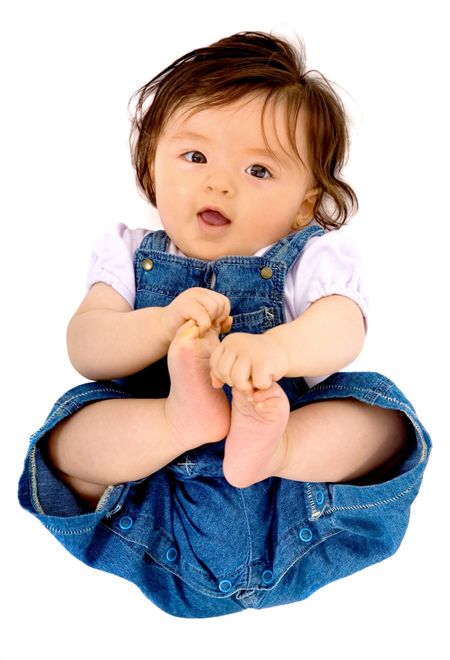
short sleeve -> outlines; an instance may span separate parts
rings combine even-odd
[[[124,223],[119,223],[101,236],[96,242],[92,252],[88,269],[87,282],[87,289],[99,282],[103,282],[113,287],[127,302],[134,309],[135,297],[134,255],[144,237],[149,231],[145,229],[129,229]]]
[[[291,269],[286,279],[286,309],[289,320],[293,320],[302,314],[312,304],[321,298],[332,295],[341,295],[352,299],[360,308],[367,328],[368,302],[359,250],[352,242],[345,230],[333,230],[309,240],[300,256]]]

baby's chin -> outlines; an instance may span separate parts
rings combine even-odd
[[[204,261],[213,261],[223,257],[246,256],[253,256],[254,252],[246,252],[237,247],[235,249],[221,245],[218,241],[211,242],[207,241],[197,241],[196,245],[185,244],[177,245],[177,255]]]
[[[173,246],[175,246],[175,252],[171,251],[177,255],[204,261],[212,261],[227,257],[245,257],[258,256],[268,249],[272,245],[265,242],[259,241],[257,236],[243,238],[237,238],[230,236],[224,236],[199,234],[189,237],[185,237],[178,235],[175,237],[166,228],[166,232]]]

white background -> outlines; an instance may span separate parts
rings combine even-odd
[[[450,653],[445,613],[448,609],[449,572],[445,540],[449,528],[445,483],[448,477],[447,413],[448,329],[444,317],[448,299],[448,108],[445,103],[449,58],[444,2],[337,2],[292,0],[205,2],[9,0],[1,4],[0,26],[1,72],[1,186],[2,396],[2,503],[0,660],[102,658],[274,658],[448,658]],[[18,508],[16,490],[30,434],[41,424],[57,396],[81,381],[67,361],[65,346],[65,325],[84,294],[84,276],[93,240],[108,226],[122,220],[131,226],[155,226],[155,214],[136,192],[128,151],[128,99],[134,91],[179,55],[240,30],[270,30],[305,41],[309,64],[340,85],[353,119],[351,157],[345,174],[358,193],[361,209],[349,228],[364,253],[371,291],[371,317],[366,349],[352,368],[381,371],[396,381],[413,403],[433,438],[434,449],[403,545],[392,559],[324,588],[303,603],[206,620],[181,620],[160,612],[129,582],[88,568],[70,556],[33,517]]]

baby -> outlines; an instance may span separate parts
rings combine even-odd
[[[357,204],[356,195],[340,175],[348,150],[347,120],[341,101],[324,77],[305,70],[304,55],[282,39],[262,33],[240,33],[181,57],[138,91],[131,141],[133,161],[140,186],[159,214],[164,231],[132,230],[121,224],[100,239],[93,252],[87,294],[70,322],[67,336],[70,361],[83,376],[96,382],[77,387],[60,399],[43,428],[33,437],[21,483],[21,503],[41,519],[71,552],[87,563],[133,580],[156,605],[177,616],[215,616],[249,607],[265,607],[301,599],[322,585],[393,553],[404,534],[411,502],[417,493],[431,442],[411,406],[391,381],[376,373],[336,373],[355,359],[364,345],[366,306],[357,254],[339,230]],[[370,519],[367,535],[360,529]]]

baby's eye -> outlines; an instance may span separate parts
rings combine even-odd
[[[201,152],[195,151],[190,151],[183,154],[183,158],[184,158],[190,162],[197,163],[207,163],[206,158]]]
[[[266,167],[258,164],[255,164],[244,170],[252,176],[257,178],[264,179],[271,178],[272,175]]]

